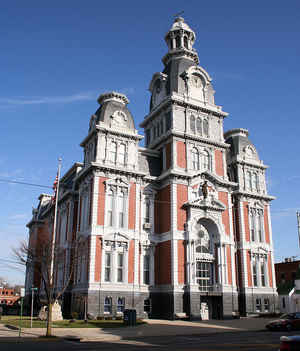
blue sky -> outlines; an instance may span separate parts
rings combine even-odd
[[[58,156],[63,157],[63,171],[67,170],[74,162],[82,160],[82,151],[79,144],[87,134],[89,118],[97,108],[97,97],[103,92],[113,90],[125,93],[130,99],[129,107],[134,117],[137,126],[148,112],[149,102],[148,86],[154,72],[163,70],[161,59],[167,50],[163,37],[173,23],[173,14],[184,10],[184,18],[197,35],[195,46],[200,58],[200,63],[211,75],[216,93],[216,101],[229,115],[225,122],[225,130],[238,127],[247,128],[251,139],[265,163],[270,166],[267,175],[269,193],[277,198],[272,204],[272,221],[276,260],[280,262],[285,256],[300,255],[297,236],[296,209],[300,210],[299,188],[300,182],[300,165],[299,160],[300,140],[298,136],[300,128],[299,107],[300,1],[294,1],[196,1],[101,1],[58,1],[44,2],[29,0],[1,2],[0,19],[1,52],[0,57],[0,148],[0,180],[17,180],[46,185],[52,185],[56,172]],[[12,270],[10,264],[2,260],[11,258],[11,247],[27,236],[26,224],[30,218],[32,206],[37,206],[37,196],[48,189],[0,182],[0,276],[4,276],[9,282],[23,282],[22,272]]]

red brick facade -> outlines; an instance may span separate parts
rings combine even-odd
[[[222,222],[224,226],[225,230],[225,233],[228,235],[230,235],[230,227],[228,205],[228,193],[224,192],[219,192],[218,195],[219,200],[226,206],[226,210],[222,212]]]
[[[100,282],[101,278],[102,259],[102,242],[100,238],[101,237],[96,237],[95,262],[95,276],[94,278],[95,282]]]
[[[250,234],[249,219],[248,206],[248,202],[244,202],[243,205],[244,224],[245,225],[244,230],[245,228],[245,238],[247,242],[250,242]]]
[[[105,209],[105,185],[104,183],[107,178],[101,177],[99,177],[98,194],[98,204],[97,223],[99,225],[104,225]]]
[[[264,223],[265,233],[265,237],[266,243],[270,243],[270,236],[269,229],[268,212],[268,208],[269,207],[265,206],[264,213]]]
[[[171,221],[171,198],[170,185],[167,185],[166,187],[158,191],[156,195],[155,202],[155,231],[160,234],[166,232],[170,231]]]
[[[131,229],[135,229],[136,219],[136,185],[135,183],[131,183],[130,185],[129,200],[129,211],[128,228]]]
[[[178,184],[177,185],[177,229],[180,230],[184,230],[184,226],[187,220],[187,212],[185,208],[183,208],[183,204],[187,202],[188,198],[188,189],[186,185]]]
[[[183,240],[178,240],[177,244],[178,256],[178,283],[181,284],[185,284],[186,281],[185,272],[186,252],[185,249],[185,241]]]
[[[134,281],[134,261],[135,251],[134,244],[134,240],[131,240],[129,245],[128,256],[128,283],[133,283]]]
[[[169,240],[170,241],[163,242],[156,245],[155,256],[155,282],[157,285],[166,284],[170,284],[171,282],[171,241]]]
[[[182,168],[186,168],[187,167],[186,154],[186,147],[185,143],[181,141],[177,141],[176,146],[177,144],[177,163],[178,167]]]
[[[221,150],[215,150],[215,164],[216,174],[219,176],[223,176],[224,174],[223,156],[223,154]]]

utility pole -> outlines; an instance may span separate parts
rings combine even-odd
[[[32,329],[33,315],[33,309],[34,295],[34,291],[37,291],[37,288],[33,287],[31,289],[32,300],[31,298],[31,327]]]

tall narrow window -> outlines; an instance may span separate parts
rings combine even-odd
[[[196,132],[195,127],[195,117],[196,116],[192,115],[190,117],[190,129],[192,133],[195,133]]]
[[[246,189],[251,191],[252,189],[252,183],[251,178],[252,180],[251,173],[252,172],[247,171],[246,174]]]
[[[160,121],[160,126],[161,134],[164,134],[164,127],[163,120]]]
[[[119,220],[119,226],[120,228],[124,228],[125,226],[125,214],[124,193],[122,192],[120,192],[118,196],[118,202]]]
[[[119,297],[117,301],[117,312],[119,313],[123,313],[125,308],[125,298]]]
[[[208,121],[209,120],[205,119],[203,121],[203,132],[204,136],[208,137],[209,135],[209,126]]]
[[[118,153],[119,159],[119,163],[123,165],[125,165],[126,155],[126,149],[125,144],[121,144],[119,147]]]
[[[253,280],[253,286],[257,287],[257,269],[256,262],[254,261],[252,266]]]
[[[167,132],[170,128],[171,130],[171,112],[169,112],[167,113],[165,119],[166,117],[166,130]]]
[[[145,212],[144,223],[150,223],[150,200],[147,199],[145,203]]]
[[[257,312],[261,312],[261,308],[262,308],[261,304],[261,300],[262,299],[258,298],[256,300],[256,310]]]
[[[263,261],[261,264],[261,284],[264,288],[266,286],[265,273],[265,266]]]
[[[253,184],[252,189],[255,191],[259,190],[258,189],[258,175],[257,173],[253,173],[252,176],[252,180]]]
[[[255,216],[253,210],[251,214],[250,215],[251,234],[251,240],[254,241],[255,241]]]
[[[268,298],[265,298],[264,301],[264,312],[269,312],[270,307],[270,303]]]
[[[104,313],[112,313],[112,298],[110,297],[105,297],[104,304]]]
[[[187,50],[188,48],[188,40],[186,36],[184,38],[184,46]]]
[[[210,168],[210,160],[208,151],[204,150],[203,157],[203,170],[209,170]]]
[[[200,117],[198,117],[196,121],[196,124],[197,134],[202,135],[202,121]]]
[[[199,290],[202,291],[209,291],[211,280],[211,276],[210,272],[211,268],[211,263],[198,261],[196,263],[196,278],[197,282],[199,285]]]
[[[113,226],[113,209],[114,195],[112,191],[110,190],[108,193],[107,200],[108,198],[108,210],[107,214],[108,218],[108,226]]]
[[[193,170],[199,170],[200,168],[199,153],[197,149],[195,148],[193,148],[192,151],[192,166]]]
[[[114,142],[112,142],[110,148],[110,154],[109,152],[110,157],[110,161],[114,163],[116,163],[117,153],[117,144]]]
[[[123,282],[123,276],[124,260],[124,254],[122,253],[118,253],[118,258],[117,256],[118,261],[117,268],[117,281],[119,282]]]
[[[258,219],[258,234],[259,242],[263,242],[263,220],[261,214],[259,214]]]
[[[105,281],[107,282],[111,281],[111,253],[108,253],[108,251],[105,255]]]
[[[180,38],[179,36],[176,36],[176,48],[180,48],[181,47]]]
[[[150,282],[150,257],[149,255],[145,255],[144,258],[144,271],[143,269],[144,275],[143,273],[144,279],[144,284],[149,284]]]

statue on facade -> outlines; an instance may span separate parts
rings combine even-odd
[[[204,181],[204,182],[201,187],[202,193],[204,197],[204,199],[206,199],[208,195],[208,186],[207,181]]]

